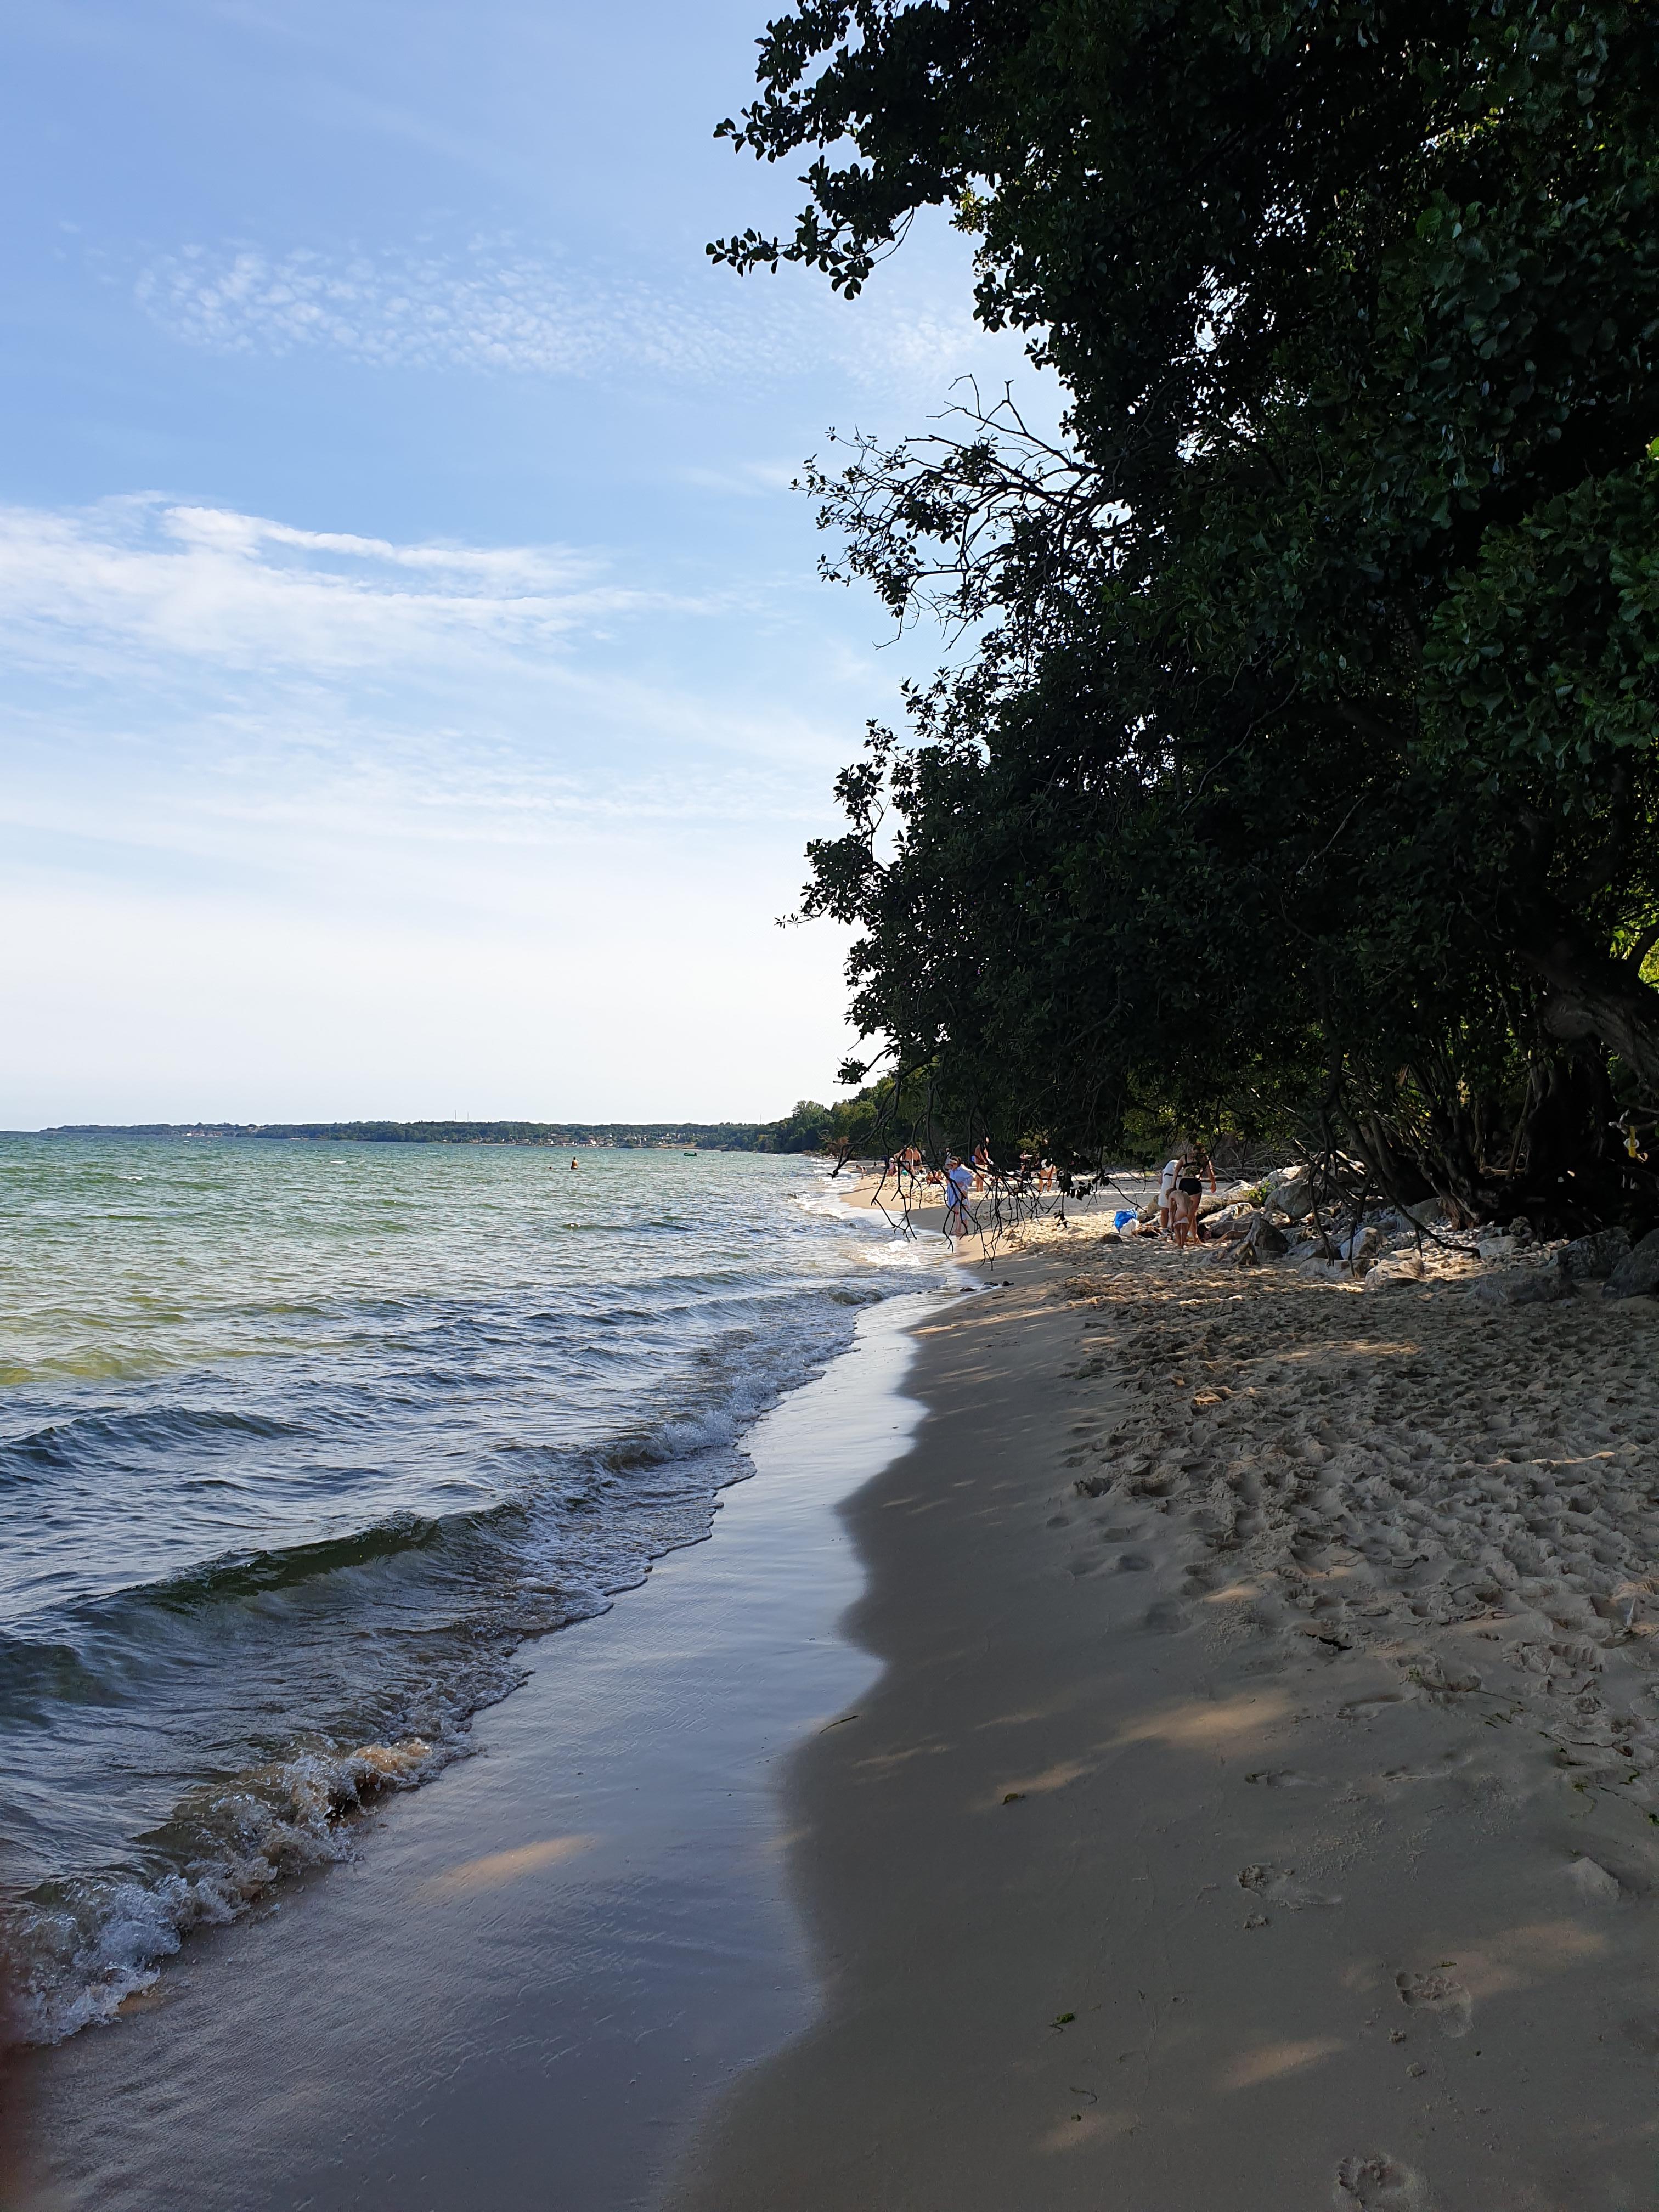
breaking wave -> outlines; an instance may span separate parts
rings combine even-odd
[[[800,1168],[727,1156],[670,1168],[627,1154],[586,1163],[596,1197],[579,1241],[563,1226],[580,1203],[567,1186],[547,1209],[523,1159],[384,1147],[383,1176],[425,1224],[418,1255],[384,1238],[374,1188],[345,1194],[305,1157],[191,1152],[187,1181],[170,1164],[189,1147],[136,1142],[150,1211],[87,1219],[88,1301],[98,1321],[67,1343],[56,1305],[0,1433],[9,1541],[0,1568],[0,1795],[9,1812],[0,1860],[0,1943],[30,2040],[49,2044],[117,2015],[196,1928],[231,1921],[291,1873],[351,1854],[374,1807],[468,1753],[474,1717],[521,1681],[524,1642],[602,1611],[664,1553],[708,1534],[717,1491],[750,1472],[741,1439],[757,1418],[847,1345],[860,1307],[896,1288],[869,1225],[799,1206]],[[205,1320],[153,1293],[185,1264],[219,1286]],[[0,1168],[19,1181],[66,1156],[40,1140],[0,1139]],[[64,1255],[62,1176],[50,1184],[53,1252]],[[111,1298],[125,1265],[128,1304]]]

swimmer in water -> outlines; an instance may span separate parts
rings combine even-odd
[[[578,1168],[578,1162],[576,1158],[573,1158],[570,1163],[570,1168],[571,1171],[576,1171]]]

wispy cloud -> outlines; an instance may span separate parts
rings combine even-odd
[[[734,667],[722,639],[736,593],[698,599],[617,580],[605,557],[555,545],[471,546],[308,530],[276,520],[151,497],[125,497],[73,512],[0,507],[0,643],[12,675],[0,738],[7,756],[0,823],[201,849],[268,831],[348,842],[395,835],[430,845],[538,846],[574,827],[802,819],[816,810],[842,732],[830,711],[818,720],[766,683],[764,669]],[[830,689],[861,681],[821,648]],[[66,754],[97,772],[64,779]],[[649,656],[673,632],[665,664]]]
[[[260,517],[142,495],[119,497],[75,513],[0,507],[0,633],[16,658],[58,662],[68,653],[82,665],[89,652],[145,652],[242,669],[276,666],[291,675],[454,661],[458,653],[549,648],[578,631],[647,607],[691,604],[617,583],[594,558],[553,546],[466,547],[307,531]]]
[[[801,374],[832,364],[865,386],[921,375],[930,381],[990,361],[1012,370],[1020,358],[1018,341],[990,338],[974,324],[959,283],[934,289],[916,279],[872,289],[853,307],[803,283],[702,270],[696,282],[620,282],[489,240],[476,240],[459,250],[348,253],[299,247],[279,252],[253,245],[193,245],[154,260],[137,279],[137,299],[155,322],[182,341],[226,353],[290,354],[302,349],[327,349],[367,364],[574,378],[631,371],[704,383],[737,377],[751,380]]]
[[[722,467],[684,463],[672,471],[677,480],[701,489],[746,498],[770,496],[790,490],[802,475],[799,463],[737,461]]]

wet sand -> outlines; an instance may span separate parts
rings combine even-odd
[[[908,1317],[949,1302],[936,1296],[898,1298],[861,1316],[857,1347],[763,1421],[751,1440],[757,1475],[726,1493],[711,1540],[671,1556],[610,1612],[532,1647],[530,1683],[478,1720],[477,1754],[372,1819],[356,1861],[293,1884],[256,1917],[195,1938],[126,2018],[26,2059],[5,2106],[29,2137],[25,2177],[1,2197],[9,2212],[603,2212],[656,2203],[696,2118],[734,2074],[804,2028],[813,2013],[813,1966],[787,1891],[777,1774],[792,1747],[856,1699],[875,1667],[835,1632],[860,1575],[836,1504],[904,1444],[919,1409],[902,1395]]]
[[[1593,2212],[1659,2206],[1659,1304],[1599,1297],[1493,1312],[1460,1284],[1366,1291],[1270,1268],[1251,1275],[1139,1244],[1090,1251],[1080,1231],[1070,1255],[999,1261],[1014,1285],[927,1323],[913,1385],[930,1408],[912,1452],[858,1495],[847,1516],[871,1577],[849,1626],[886,1669],[845,1727],[812,1739],[790,1771],[793,1864],[827,1983],[817,2024],[729,2093],[668,2194],[674,2212],[1289,2212],[1332,2206],[1468,2212]]]

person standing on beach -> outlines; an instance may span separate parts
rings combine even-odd
[[[948,1195],[944,1229],[947,1237],[967,1235],[970,1224],[967,1200],[975,1183],[973,1171],[953,1153],[948,1156],[945,1180]]]
[[[1172,1225],[1172,1210],[1176,1182],[1183,1169],[1183,1157],[1178,1154],[1165,1164],[1161,1172],[1158,1198],[1158,1217],[1160,1231],[1167,1235]]]
[[[985,1178],[995,1174],[988,1147],[988,1139],[982,1138],[973,1153],[973,1187],[975,1191],[983,1190]]]

